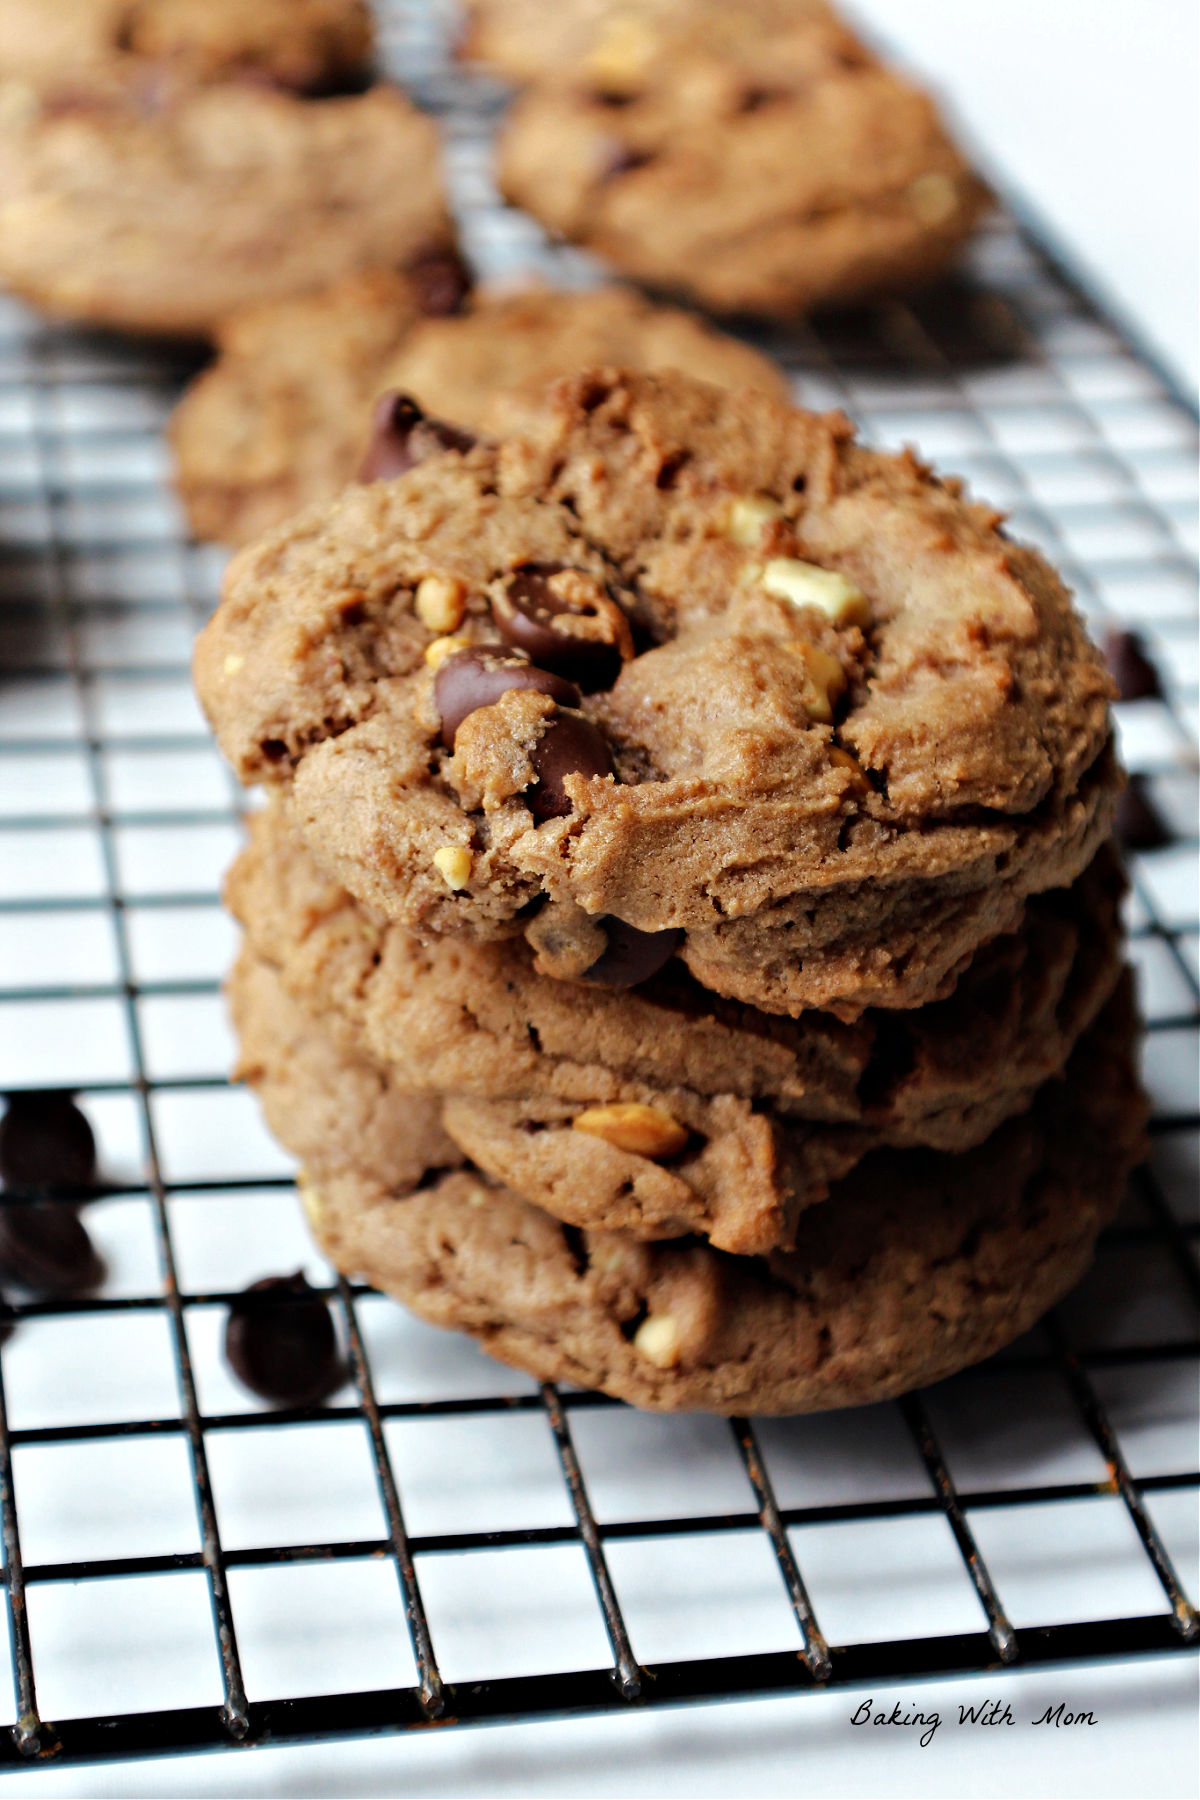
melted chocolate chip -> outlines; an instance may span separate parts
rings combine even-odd
[[[1141,775],[1132,774],[1117,804],[1115,827],[1117,838],[1124,847],[1130,850],[1143,851],[1159,848],[1171,841],[1169,829],[1152,801],[1147,784]]]
[[[528,653],[535,663],[567,678],[587,692],[611,686],[621,669],[622,657],[618,643],[580,636],[556,627],[554,621],[567,615],[597,619],[603,606],[613,604],[600,596],[590,607],[573,606],[552,589],[549,577],[566,571],[567,565],[548,562],[527,564],[507,579],[500,594],[491,600],[495,625],[504,641]]]
[[[1136,632],[1113,630],[1106,635],[1104,646],[1106,659],[1117,686],[1120,699],[1126,701],[1161,697],[1162,689],[1158,671],[1146,653],[1143,641]]]
[[[370,444],[358,474],[358,480],[365,484],[398,477],[432,456],[451,450],[466,454],[477,441],[471,434],[443,421],[427,417],[410,396],[393,391],[380,396],[373,409]]]
[[[661,970],[676,950],[684,935],[682,931],[671,929],[650,934],[614,917],[608,917],[602,922],[607,938],[607,950],[585,971],[585,979],[609,986],[623,988],[639,985]]]
[[[441,740],[447,748],[453,750],[457,730],[465,718],[478,709],[494,704],[505,692],[512,690],[534,691],[545,695],[563,707],[578,708],[581,697],[577,687],[558,676],[510,654],[481,646],[459,652],[445,659],[438,667],[434,683],[434,700],[441,718]]]
[[[436,317],[451,316],[460,312],[473,283],[470,272],[456,250],[449,247],[423,254],[410,263],[406,271],[413,283],[420,309],[425,316]]]
[[[0,1206],[0,1279],[39,1294],[62,1296],[84,1292],[100,1284],[105,1269],[91,1242],[89,1234],[74,1209],[65,1204],[45,1202],[11,1203]]]
[[[569,815],[573,805],[562,784],[568,775],[580,774],[586,777],[604,776],[614,772],[608,743],[598,728],[581,714],[565,713],[553,717],[529,756],[539,780],[528,790],[527,803],[535,818],[540,821]]]
[[[68,1091],[32,1091],[9,1095],[6,1111],[0,1121],[0,1177],[7,1187],[28,1190],[53,1189],[84,1190],[95,1182],[96,1148],[92,1128]]]
[[[231,1304],[224,1337],[225,1356],[235,1376],[250,1392],[276,1404],[295,1407],[318,1404],[344,1382],[345,1374],[332,1317],[324,1299],[312,1289],[302,1273],[284,1277],[268,1277],[254,1283]]]

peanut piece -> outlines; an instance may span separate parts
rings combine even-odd
[[[870,619],[867,597],[842,574],[793,558],[780,557],[769,560],[763,570],[762,585],[769,594],[797,606],[813,606],[822,611],[835,625],[864,624]]]
[[[664,1111],[645,1104],[628,1102],[596,1106],[582,1112],[573,1119],[573,1128],[601,1138],[616,1148],[651,1159],[665,1158],[677,1154],[687,1144],[688,1130]]]
[[[802,664],[801,689],[803,704],[810,718],[821,723],[832,723],[834,702],[846,689],[846,676],[838,660],[813,644],[788,644],[788,648]]]
[[[737,497],[730,502],[725,517],[724,527],[726,535],[736,543],[748,548],[757,547],[767,527],[784,514],[783,505],[768,496],[755,495]]]
[[[433,862],[439,873],[450,888],[457,891],[466,887],[470,879],[473,866],[473,859],[471,851],[461,846],[444,846],[434,853]]]
[[[929,172],[916,178],[908,187],[908,198],[914,212],[922,223],[934,227],[946,223],[958,209],[958,193],[954,181],[945,173]]]
[[[634,1348],[641,1356],[660,1369],[671,1369],[679,1362],[681,1353],[680,1335],[675,1319],[669,1314],[651,1315],[645,1319],[632,1340]]]
[[[599,86],[618,91],[635,84],[652,58],[656,39],[647,24],[632,13],[617,13],[606,22],[596,44],[585,58],[584,65],[588,78]]]
[[[435,669],[448,657],[470,647],[469,640],[463,637],[445,636],[437,638],[426,647],[424,654],[424,660],[427,665]]]
[[[319,1192],[306,1173],[302,1168],[297,1175],[297,1190],[310,1226],[315,1231],[319,1231],[323,1222],[323,1206]]]
[[[415,591],[414,610],[418,618],[429,630],[442,634],[455,632],[464,617],[466,596],[462,583],[453,578],[430,575],[420,581]]]

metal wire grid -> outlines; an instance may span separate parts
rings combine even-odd
[[[215,1004],[216,978],[195,972],[182,947],[186,922],[216,905],[216,880],[244,800],[226,778],[193,780],[187,759],[209,749],[200,724],[182,718],[187,636],[212,603],[217,559],[185,542],[163,493],[160,427],[184,369],[169,358],[40,325],[14,309],[0,317],[0,645],[0,873],[0,946],[7,948],[0,1013],[14,1028],[0,1077],[7,1087],[77,1084],[93,1117],[115,1100],[137,1109],[141,1172],[113,1180],[112,1197],[142,1201],[152,1221],[158,1275],[131,1290],[6,1307],[14,1324],[148,1313],[164,1321],[177,1402],[152,1416],[10,1421],[10,1344],[0,1385],[0,1488],[16,1723],[0,1739],[0,1762],[105,1757],[763,1693],[886,1684],[919,1675],[1186,1649],[1197,1642],[1198,1622],[1154,1518],[1156,1497],[1197,1488],[1200,1470],[1149,1466],[1127,1453],[1099,1392],[1108,1371],[1196,1366],[1197,1223],[1176,1154],[1200,1129],[1186,1071],[1200,1021],[1196,920],[1179,880],[1195,859],[1195,678],[1185,663],[1194,620],[1194,422],[1153,371],[1027,239],[1004,221],[981,244],[974,281],[917,306],[892,306],[776,344],[809,402],[845,404],[878,439],[912,438],[1014,511],[1015,529],[1047,547],[1098,624],[1135,617],[1165,671],[1167,701],[1124,710],[1126,745],[1177,832],[1170,848],[1134,860],[1133,943],[1150,978],[1149,1067],[1160,1088],[1152,1132],[1165,1156],[1137,1175],[1135,1200],[1101,1250],[1121,1268],[1154,1257],[1183,1304],[1155,1303],[1147,1330],[1098,1342],[1074,1302],[1011,1353],[963,1377],[986,1416],[998,1376],[1060,1377],[1105,1474],[1091,1480],[1026,1480],[1018,1452],[1000,1481],[959,1487],[935,1425],[938,1396],[910,1396],[897,1410],[925,1477],[925,1491],[866,1498],[852,1489],[814,1505],[781,1503],[775,1438],[749,1419],[728,1426],[746,1485],[741,1505],[633,1509],[626,1517],[593,1503],[597,1469],[577,1447],[582,1426],[612,1401],[517,1381],[504,1393],[485,1381],[411,1399],[381,1399],[363,1314],[369,1291],[340,1279],[328,1290],[343,1323],[353,1394],[313,1413],[222,1410],[205,1403],[197,1378],[195,1319],[231,1295],[181,1280],[176,1198],[243,1196],[247,1208],[291,1182],[277,1169],[221,1167],[221,1146],[207,1145],[207,1179],[180,1167],[169,1100],[224,1091],[219,1067],[165,1073],[149,1008],[158,1002]],[[207,1586],[222,1699],[47,1720],[37,1698],[52,1672],[28,1599],[51,1587],[200,1571]],[[416,1675],[407,1683],[287,1697],[247,1697],[231,1572],[385,1558],[399,1586]],[[609,1660],[464,1681],[443,1674],[439,1618],[422,1596],[437,1558],[572,1545],[587,1559]],[[26,1561],[14,1459],[33,1446],[125,1445],[164,1435],[186,1444],[198,1549]],[[723,1656],[640,1657],[615,1561],[624,1545],[750,1534],[765,1539],[793,1621],[794,1642]],[[216,1436],[268,1429],[275,1446],[297,1428],[355,1422],[366,1432],[384,1525],[375,1537],[230,1548],[224,1541],[210,1455]],[[388,1428],[392,1420],[506,1419],[532,1413],[546,1421],[569,1509],[564,1523],[410,1532]],[[917,1516],[942,1517],[981,1610],[979,1630],[861,1634],[844,1642],[823,1630],[803,1547],[816,1525],[869,1523],[881,1533]],[[1159,1610],[1086,1607],[1054,1623],[1019,1624],[979,1542],[989,1512],[1075,1506],[1102,1496],[1119,1501],[1162,1598]],[[392,40],[447,123],[466,237],[485,270],[549,257],[530,227],[493,206],[483,174],[485,123],[461,76],[446,69],[421,9],[389,10]],[[54,1022],[82,1004],[119,1014],[129,1053],[125,1073],[77,1075],[91,1049]],[[198,851],[155,887],[130,847],[139,833]],[[71,942],[103,920],[112,934],[108,974],[83,979]],[[151,915],[180,924],[154,974],[137,935]],[[49,930],[73,977],[44,980],[37,950]],[[147,805],[128,769],[157,764]]]

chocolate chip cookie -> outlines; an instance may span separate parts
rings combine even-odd
[[[985,192],[951,140],[930,97],[880,62],[826,7],[769,0],[693,0],[684,8],[639,4],[602,7],[577,26],[578,57],[563,61],[549,32],[546,49],[558,63],[518,97],[500,137],[497,174],[504,195],[561,237],[584,245],[623,272],[657,289],[685,295],[714,312],[789,318],[818,306],[907,291],[939,276],[959,251],[985,207]]]
[[[395,89],[381,84],[358,96],[309,99],[256,83],[225,81],[201,87],[138,64],[88,75],[88,81],[0,82],[0,283],[53,313],[122,329],[180,335],[208,336],[223,316],[248,303],[308,290],[355,269],[400,267],[452,245],[453,235],[442,192],[436,127]]]
[[[1022,930],[981,950],[949,1000],[909,1013],[867,1014],[854,1026],[811,1011],[792,1023],[705,994],[676,960],[634,990],[548,981],[537,976],[525,943],[421,942],[361,908],[323,872],[290,830],[278,800],[253,819],[249,845],[229,872],[225,899],[244,926],[251,955],[275,969],[288,993],[354,1056],[383,1063],[401,1085],[444,1094],[446,1128],[478,1167],[566,1222],[656,1237],[695,1233],[736,1254],[758,1254],[788,1241],[800,1211],[824,1199],[832,1182],[881,1145],[960,1151],[978,1144],[1062,1070],[1073,1047],[1111,992],[1120,970],[1118,907],[1123,882],[1108,852],[1074,887],[1032,899]]]
[[[476,444],[400,401],[387,402],[367,472],[386,476],[305,514],[233,560],[220,607],[196,646],[196,685],[222,747],[243,780],[285,784],[297,827],[324,867],[361,900],[421,935],[528,936],[538,973],[573,980],[630,955],[646,973],[677,949],[703,986],[775,1013],[916,1006],[946,994],[982,942],[1018,926],[1028,894],[1072,882],[1108,834],[1119,781],[1110,746],[1108,675],[1061,583],[1040,556],[1003,535],[999,516],[905,456],[865,450],[844,418],[808,414],[746,389],[732,394],[683,377],[605,372],[558,382],[513,439]]]
[[[359,79],[370,60],[373,42],[372,16],[362,0],[155,0],[0,0],[0,77],[85,80],[88,72],[142,61],[201,82],[244,74],[302,91],[329,90]]]
[[[787,383],[772,362],[678,309],[654,305],[631,290],[486,292],[467,302],[465,275],[445,260],[423,262],[415,276],[359,272],[315,294],[253,306],[223,322],[217,334],[218,361],[199,376],[176,410],[171,429],[179,492],[196,536],[246,543],[313,501],[331,496],[353,478],[367,446],[371,402],[386,388],[412,392],[424,406],[473,430],[488,430],[503,420],[505,399],[581,367],[602,363],[645,369],[675,368],[728,387],[747,385],[784,397]]]
[[[375,1069],[351,1058],[313,1026],[263,965],[254,992],[236,998],[245,1076],[255,1084],[271,1127],[306,1166],[302,1190],[317,1242],[343,1272],[366,1277],[436,1324],[466,1331],[494,1355],[543,1379],[568,1380],[659,1410],[788,1413],[876,1401],[942,1378],[1020,1335],[1082,1275],[1141,1148],[1145,1111],[1131,1065],[1132,1018],[1127,983],[1079,1045],[1065,1080],[1048,1083],[1029,1112],[1005,1124],[977,1150],[955,1157],[929,1152],[879,1152],[837,1185],[833,1198],[801,1219],[794,1249],[763,1258],[729,1257],[695,1242],[647,1244],[623,1234],[570,1228],[468,1167],[447,1165],[437,1145],[422,1186],[395,1178],[397,1159],[410,1169],[418,1157],[408,1146],[429,1130],[428,1102],[392,1094]],[[399,1130],[385,1129],[387,1148],[374,1166],[372,1126],[393,1106]],[[413,1107],[411,1140],[400,1122],[406,1105]]]

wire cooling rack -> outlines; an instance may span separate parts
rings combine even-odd
[[[0,1763],[99,1758],[776,1692],[886,1686],[921,1675],[1183,1650],[1194,1644],[1198,1261],[1195,421],[1163,379],[1009,219],[979,241],[967,279],[918,305],[885,307],[772,342],[808,404],[845,406],[877,442],[911,442],[1003,506],[1064,570],[1097,628],[1132,621],[1160,668],[1165,696],[1120,709],[1123,743],[1172,839],[1134,861],[1130,925],[1146,1013],[1153,1151],[1084,1286],[1041,1328],[992,1362],[899,1404],[788,1422],[646,1417],[596,1396],[538,1385],[330,1273],[301,1231],[288,1164],[224,1074],[232,1057],[217,984],[233,947],[216,895],[245,804],[217,758],[192,699],[186,665],[193,631],[214,601],[220,558],[185,541],[167,485],[162,426],[186,369],[170,355],[42,324],[11,303],[0,307],[0,1089],[74,1088],[97,1133],[105,1188],[86,1216],[110,1272],[94,1298],[10,1304],[0,1392],[0,1476],[11,1688],[0,1678]],[[486,173],[491,91],[446,64],[439,15],[412,5],[385,8],[388,56],[443,119],[468,250],[487,274],[529,264],[583,281],[588,265],[494,203]],[[316,1412],[269,1411],[235,1387],[218,1354],[225,1303],[249,1280],[302,1266],[332,1297],[353,1380]]]

